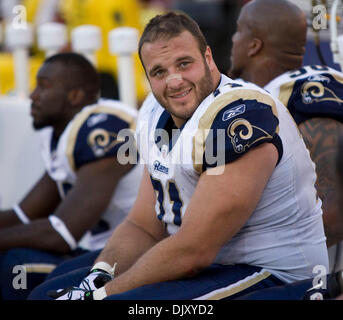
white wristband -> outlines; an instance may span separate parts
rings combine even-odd
[[[56,232],[60,234],[60,235],[66,242],[69,246],[71,250],[73,250],[77,248],[77,243],[73,236],[67,228],[63,221],[61,219],[54,215],[50,215],[48,218],[52,226]]]
[[[24,212],[19,206],[20,205],[16,204],[13,206],[13,210],[17,216],[21,221],[22,222],[25,224],[29,224],[30,222],[30,220]]]
[[[93,300],[102,300],[107,297],[107,295],[105,287],[104,286],[94,291],[93,292]]]

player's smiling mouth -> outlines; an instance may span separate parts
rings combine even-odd
[[[191,88],[187,90],[182,92],[182,93],[175,95],[177,94],[169,95],[169,97],[175,99],[179,99],[183,98],[188,95],[191,91],[192,90]]]

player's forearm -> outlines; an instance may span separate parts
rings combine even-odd
[[[324,227],[326,239],[326,243],[328,248],[332,246],[337,244],[342,241],[343,237],[343,225],[342,221],[338,221],[340,222],[336,222],[336,224],[324,223]]]
[[[39,219],[34,221],[29,224],[21,224],[11,227],[0,230],[0,251],[5,251],[12,248],[25,247],[55,252],[63,253],[69,251],[70,249],[67,244],[56,231],[52,228],[48,219]]]
[[[139,258],[137,262],[127,271],[105,285],[107,295],[115,294],[127,291],[144,285],[167,281],[180,279],[192,276],[211,264],[213,260],[212,257],[208,259],[209,255],[202,254],[200,250],[182,245],[181,242],[175,241],[173,237],[169,237],[157,244]]]
[[[104,248],[96,260],[96,262],[102,261],[106,262],[112,266],[117,263],[115,274],[118,275],[124,272],[142,255],[158,242],[157,240],[147,233],[129,221],[126,220],[117,227]]]
[[[4,211],[0,211],[0,229],[1,229],[13,226],[18,224],[22,224],[22,223],[13,210],[6,210]]]

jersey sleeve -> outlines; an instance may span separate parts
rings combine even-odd
[[[218,101],[215,100],[209,107],[204,116],[200,119],[199,124],[198,132],[194,142],[196,150],[194,152],[200,159],[202,165],[197,167],[198,171],[202,172],[208,169],[233,162],[253,148],[265,142],[271,142],[277,147],[280,160],[282,153],[282,145],[280,137],[278,136],[279,124],[275,102],[269,95],[253,90],[241,89],[231,93],[223,94]]]
[[[280,88],[280,94],[283,94],[283,91],[289,90],[290,94],[289,100],[285,104],[288,109],[295,120],[297,124],[299,124],[313,117],[324,117],[333,118],[342,122],[343,122],[343,79],[340,75],[323,71],[325,72],[310,75],[300,79],[295,80],[293,86],[288,86],[286,85]]]
[[[127,130],[125,135],[120,135],[119,132],[123,129],[133,129],[136,120],[131,116],[120,110],[115,110],[108,107],[100,107],[91,111],[76,122],[71,130],[68,143],[67,154],[72,166],[76,169],[87,163],[103,158],[117,156],[118,148],[129,140],[127,133],[130,130]],[[134,133],[132,130],[132,136]]]

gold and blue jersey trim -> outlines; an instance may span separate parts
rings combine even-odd
[[[133,132],[136,128],[136,122],[134,117],[122,110],[112,108],[105,106],[100,105],[93,108],[90,108],[80,113],[74,120],[71,127],[67,143],[66,153],[68,160],[69,164],[73,171],[77,170],[76,169],[75,161],[73,155],[77,139],[78,134],[81,127],[91,114],[95,114],[104,113],[108,114],[113,115],[124,121],[128,123],[128,126]]]
[[[261,272],[256,273],[253,275],[241,280],[237,283],[230,284],[230,285],[224,288],[219,289],[215,290],[193,300],[221,300],[227,298],[243,291],[249,288],[266,279],[272,275],[271,273],[267,271],[262,269]]]
[[[225,93],[218,97],[208,106],[204,115],[200,118],[197,131],[193,138],[192,161],[194,170],[200,174],[202,173],[203,169],[203,154],[205,150],[205,143],[213,122],[216,117],[221,110],[226,106],[236,101],[243,100],[256,100],[257,103],[262,103],[270,106],[273,114],[278,119],[278,114],[276,106],[275,101],[272,97],[264,93],[257,90],[249,89],[237,89],[232,91]],[[275,132],[278,133],[279,131],[279,127],[278,125]]]

